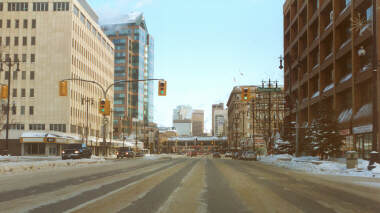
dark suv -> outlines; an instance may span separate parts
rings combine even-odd
[[[84,147],[68,147],[70,148],[65,148],[62,152],[62,160],[69,159],[76,159],[87,158],[91,158],[92,153],[91,149]]]
[[[116,151],[117,158],[125,158],[123,157],[129,158],[133,158],[135,157],[135,153],[129,148],[118,148],[117,153]]]

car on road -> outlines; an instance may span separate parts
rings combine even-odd
[[[221,157],[219,153],[220,152],[214,152],[213,154],[213,158],[220,158]]]
[[[232,158],[233,156],[232,152],[226,152],[224,156],[226,158]]]
[[[122,158],[133,158],[135,157],[135,153],[129,148],[127,147],[123,147],[125,148],[119,148],[116,153],[117,157],[117,159]]]
[[[251,160],[249,161],[255,160],[256,162],[257,158],[257,154],[255,152],[251,151],[247,151],[246,153],[245,151],[244,160]]]
[[[61,153],[62,160],[69,159],[78,159],[87,158],[91,158],[92,154],[92,153],[91,149],[85,147],[75,148],[77,147],[73,147],[71,148],[67,148],[62,150],[62,155]]]
[[[191,157],[196,157],[197,156],[197,152],[195,151],[190,151],[189,153],[188,151],[188,156]]]
[[[144,157],[145,154],[141,152],[137,152],[136,155],[136,157]]]

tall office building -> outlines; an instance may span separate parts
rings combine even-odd
[[[104,87],[113,83],[114,79],[113,73],[114,61],[114,46],[101,29],[98,23],[98,17],[85,0],[76,0],[56,1],[52,0],[38,1],[31,0],[27,1],[19,1],[5,0],[0,3],[0,28],[1,60],[18,58],[20,62],[20,71],[15,71],[17,66],[11,67],[10,103],[13,109],[10,116],[11,123],[10,127],[12,132],[34,130],[49,132],[58,132],[69,133],[76,136],[83,136],[87,125],[86,106],[84,99],[88,98],[92,100],[88,106],[89,135],[101,137],[102,116],[98,112],[98,100],[103,97],[103,92],[97,85],[78,81],[68,81],[68,97],[58,97],[58,82],[64,79],[77,78],[95,81]],[[57,154],[59,144],[53,144],[37,143],[23,144],[22,150],[26,154]],[[4,63],[2,67],[6,72],[0,72],[0,80],[1,84],[7,84],[9,76],[8,68]],[[107,96],[113,103],[113,91],[112,87]]]
[[[379,49],[380,39],[379,32],[376,37],[377,47],[373,44],[372,24],[373,10],[372,1],[352,0],[326,0],[322,1],[310,0],[306,1],[294,0],[287,0],[283,6],[284,20],[284,49],[285,67],[284,79],[287,102],[291,101],[292,112],[288,119],[295,121],[296,115],[298,113],[300,125],[306,125],[318,116],[316,108],[320,103],[335,112],[341,127],[341,134],[346,135],[345,150],[357,150],[361,157],[369,157],[369,152],[377,148],[372,135],[374,129],[373,124],[375,120],[379,123],[379,112],[376,117],[373,113],[373,99],[377,103],[378,97],[373,96],[376,90],[379,95],[379,86],[374,90],[374,85],[379,84],[378,72],[373,72],[374,67],[372,61],[379,61],[379,53],[375,59],[372,51]],[[380,17],[380,10],[376,9],[376,17]],[[379,133],[379,124],[375,131]],[[380,0],[375,1],[380,5]],[[296,108],[297,100],[299,104]]]
[[[103,28],[108,37],[112,40],[115,46],[115,80],[140,80],[153,78],[154,72],[154,42],[153,38],[148,32],[144,17],[142,13],[135,12],[129,14],[125,19],[121,19],[120,23],[104,25]],[[145,82],[136,82],[125,84],[118,84],[115,88],[114,124],[122,121],[122,132],[130,132],[132,125],[132,118],[136,118],[140,121],[144,121],[145,125],[153,122],[153,97],[154,82],[149,81]]]
[[[181,105],[176,107],[173,111],[173,120],[191,120],[192,118],[192,107],[187,105]]]
[[[202,110],[193,110],[192,115],[192,135],[195,136],[204,136],[204,111]]]
[[[215,123],[215,111],[218,110],[223,110],[224,108],[224,104],[222,103],[218,103],[220,104],[213,104],[212,107],[212,130],[211,132],[213,136],[216,136]]]
[[[227,129],[228,123],[228,111],[225,109],[218,109],[214,111],[214,115],[213,119],[214,127],[213,135],[219,137],[226,136]]]

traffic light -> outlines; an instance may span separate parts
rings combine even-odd
[[[105,99],[101,99],[99,102],[99,113],[103,115],[110,115],[110,101]]]
[[[110,107],[110,102],[107,98],[105,101],[105,104],[104,115],[110,115],[111,110]]]
[[[59,96],[67,96],[67,81],[60,81],[59,84]]]
[[[8,98],[8,86],[6,85],[2,85],[1,88],[1,98],[4,99]]]
[[[241,93],[242,101],[248,102],[250,99],[250,88],[248,87],[243,87],[242,90],[242,95]]]
[[[159,88],[158,95],[161,96],[166,96],[167,82],[165,80],[161,80],[159,81],[158,90]]]
[[[104,115],[105,110],[106,100],[105,99],[101,99],[99,102],[99,113]]]

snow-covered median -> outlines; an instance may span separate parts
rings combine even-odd
[[[0,156],[0,174],[12,174],[22,172],[35,171],[55,168],[68,167],[73,167],[87,165],[98,164],[106,162],[103,158],[94,156],[90,159],[66,160],[62,160],[58,157],[32,157],[18,156],[20,157],[12,156]]]
[[[367,170],[368,161],[360,159],[358,161],[358,168],[352,169],[347,169],[345,163],[332,161],[323,161],[316,157],[307,156],[305,157],[294,157],[290,155],[285,154],[283,155],[271,155],[262,157],[260,161],[267,164],[270,164],[281,167],[291,169],[307,172],[315,174],[337,175],[348,176],[373,177],[380,178],[380,165],[377,163],[376,168],[371,171]]]

